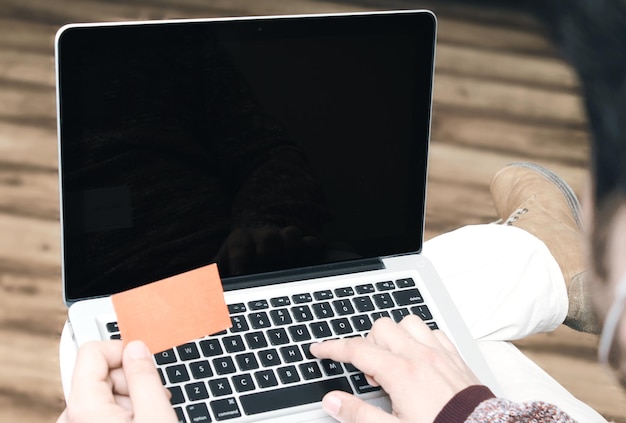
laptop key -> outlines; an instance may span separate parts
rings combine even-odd
[[[295,304],[298,304],[310,302],[313,300],[312,295],[308,293],[305,293],[301,294],[297,294],[292,296],[292,299]]]
[[[356,309],[360,312],[367,312],[375,310],[375,307],[370,297],[366,296],[360,296],[362,297],[357,297],[353,299],[354,305]]]
[[[389,293],[383,293],[381,294],[375,294],[373,297],[376,304],[378,308],[383,309],[394,307],[394,304]]]
[[[395,322],[399,323],[404,317],[410,314],[409,310],[406,308],[402,308],[400,309],[392,310],[391,312],[392,318],[393,318]]]
[[[220,355],[224,354],[218,339],[210,339],[208,340],[204,340],[200,341],[200,346],[204,356],[208,357]]]
[[[332,336],[332,333],[328,324],[326,321],[321,321],[319,322],[314,322],[310,324],[310,328],[312,332],[314,337],[318,339]]]
[[[308,380],[312,379],[321,378],[322,374],[317,362],[310,362],[306,363],[303,363],[298,366],[303,377],[303,378]]]
[[[353,332],[352,326],[350,324],[347,318],[339,318],[341,319],[337,319],[331,320],[331,326],[332,326],[335,333],[335,334],[340,335],[344,335]]]
[[[283,308],[284,309],[271,310],[270,315],[275,326],[280,326],[290,324],[293,322],[291,317],[287,309]]]
[[[191,342],[177,347],[176,349],[181,360],[185,361],[192,360],[200,358],[200,354],[195,343]]]
[[[386,311],[383,311],[379,312],[374,312],[371,314],[374,321],[382,317],[390,317],[389,313]]]
[[[268,343],[263,332],[255,332],[247,333],[244,335],[246,339],[249,349],[255,349],[267,347]]]
[[[282,297],[278,297],[272,298],[270,300],[270,304],[274,307],[282,307],[287,306],[291,304],[289,297],[285,296],[280,296]]]
[[[282,383],[285,384],[294,383],[300,381],[300,378],[296,369],[295,366],[288,366],[282,367],[277,369],[278,376]]]
[[[272,369],[257,371],[254,375],[260,388],[265,388],[271,387],[279,385],[274,373]]]
[[[114,333],[116,334],[111,334],[110,337],[111,340],[121,340],[121,334],[119,333]]]
[[[290,363],[295,362],[302,361],[303,358],[297,345],[291,345],[280,348],[280,352],[283,359],[286,363]]]
[[[244,303],[238,303],[234,304],[230,304],[228,305],[228,309],[230,314],[235,314],[245,312],[247,311],[246,307]]]
[[[209,363],[207,360],[200,360],[202,361],[192,362],[188,365],[195,380],[196,379],[201,379],[206,378],[214,376]]]
[[[357,316],[353,316],[350,318],[354,327],[357,331],[366,331],[371,329],[372,325],[372,323],[370,319],[367,315],[359,315]]]
[[[375,289],[373,285],[371,284],[362,284],[364,285],[360,285],[356,286],[356,292],[359,294],[367,294],[375,292]]]
[[[240,335],[236,335],[232,336],[224,337],[222,341],[227,352],[231,353],[244,351],[246,348],[244,344],[243,340]]]
[[[354,313],[354,309],[350,301],[346,299],[342,299],[344,300],[339,300],[333,301],[333,305],[335,309],[339,315],[345,315],[352,314]]]
[[[324,290],[322,291],[318,291],[313,293],[314,298],[319,301],[321,300],[325,300],[332,299],[334,296],[331,290]]]
[[[289,343],[289,340],[285,329],[281,328],[274,329],[268,329],[267,334],[272,345],[281,345]]]
[[[369,392],[378,391],[381,389],[379,386],[373,386],[368,383],[363,373],[351,374],[350,378],[355,388],[356,392],[361,394]]]
[[[281,360],[279,355],[276,349],[269,349],[258,352],[258,355],[262,365],[265,367],[275,366],[281,364]]]
[[[279,409],[319,402],[326,393],[333,390],[339,390],[352,393],[353,391],[346,377],[340,377],[332,379],[321,380],[301,385],[293,385],[288,387],[242,395],[240,401],[245,414],[252,415]]]
[[[241,354],[236,356],[235,358],[239,366],[240,370],[244,371],[253,370],[259,368],[259,365],[255,355],[252,353]]]
[[[431,313],[427,306],[425,305],[420,305],[411,308],[411,312],[416,315],[417,315],[423,319],[421,320],[429,320],[433,318]]]
[[[269,303],[265,300],[258,300],[254,301],[248,302],[248,307],[251,311],[267,309],[269,308]]]
[[[177,421],[180,423],[186,423],[187,421],[185,418],[183,411],[180,407],[174,407],[175,415],[176,413]],[[209,421],[211,420],[206,420]]]
[[[237,392],[246,392],[255,389],[255,385],[252,378],[250,374],[244,374],[240,375],[232,376],[232,382]]]
[[[305,357],[308,359],[316,359],[316,357],[311,354],[310,349],[310,347],[311,343],[304,343],[306,344],[301,344],[301,347]]]
[[[203,382],[196,382],[189,384],[185,385],[185,390],[190,401],[197,401],[208,398],[209,396],[206,386]]]
[[[242,416],[236,401],[234,398],[226,398],[228,399],[223,399],[211,401],[210,405],[214,415],[217,420],[220,421],[240,417]]]
[[[156,363],[160,365],[169,364],[176,362],[177,360],[173,349],[169,349],[154,355]]]
[[[379,282],[375,284],[377,290],[380,291],[384,291],[391,290],[395,289],[395,283],[394,285],[393,281],[382,281],[384,282]]]
[[[211,418],[207,407],[205,403],[199,403],[195,404],[187,405],[186,409],[191,423],[197,423],[210,422]],[[180,418],[179,416],[179,421],[181,421]],[[183,422],[185,421],[183,417]]]
[[[427,327],[428,325],[431,330],[435,330],[439,329],[439,328],[436,322],[427,322],[426,321]]]
[[[220,396],[232,394],[232,389],[229,382],[227,378],[220,378],[218,379],[211,380],[208,382],[212,395],[218,397]]]
[[[185,366],[186,365],[180,365],[170,366],[165,369],[170,383],[175,384],[187,381],[191,380],[190,379],[189,375]]]
[[[265,312],[259,312],[255,313],[251,313],[248,317],[250,324],[254,329],[258,329],[267,328],[271,326],[270,320]]]
[[[327,376],[333,376],[338,375],[344,373],[343,367],[340,363],[333,360],[327,359],[325,359],[321,361],[322,368]]]
[[[329,302],[323,302],[321,303],[317,303],[312,305],[313,311],[316,317],[320,319],[334,317],[334,312]]]
[[[354,290],[350,287],[344,287],[342,288],[338,288],[334,290],[336,296],[339,297],[345,297],[354,295]]]
[[[311,337],[310,333],[307,328],[306,325],[295,325],[297,326],[292,326],[288,328],[289,331],[292,338],[294,342],[298,342],[307,340],[311,339]]]
[[[177,386],[173,386],[166,388],[170,391],[171,395],[170,401],[172,405],[183,403],[185,400],[181,387]]]
[[[107,331],[110,333],[117,332],[119,332],[118,322],[110,322],[106,324]]]
[[[423,303],[424,299],[418,289],[414,289],[402,290],[391,293],[399,306],[407,306],[409,305]]]
[[[404,288],[411,287],[415,286],[415,283],[413,279],[411,278],[404,278],[396,281],[396,286],[397,284],[398,288]]]
[[[222,375],[228,374],[237,372],[233,361],[231,357],[227,356],[223,357],[217,358],[213,360],[213,365],[217,374]]]
[[[361,371],[352,364],[353,363],[344,363],[344,365],[347,371],[351,373],[354,372],[359,372]]]
[[[303,306],[292,307],[291,312],[294,318],[297,322],[303,322],[310,321],[314,319],[313,314],[312,314],[310,309],[307,305],[303,305]]]
[[[229,332],[234,333],[241,332],[249,330],[249,327],[244,315],[238,315],[236,316],[231,316],[231,321],[232,325]]]

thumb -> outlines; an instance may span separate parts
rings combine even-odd
[[[379,408],[375,407],[352,395],[342,391],[332,391],[325,395],[322,401],[322,407],[330,416],[342,423],[397,423],[398,419]]]
[[[133,409],[134,421],[168,422],[174,422],[178,421],[156,369],[152,356],[145,344],[140,341],[131,341],[124,350],[123,357],[123,367],[128,386],[129,394]]]

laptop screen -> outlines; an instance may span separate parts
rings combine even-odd
[[[334,264],[359,264],[361,260],[420,251],[422,245],[435,31],[434,16],[424,12],[272,18],[71,26],[60,32],[57,47],[64,284],[67,301],[112,294],[217,261],[226,290],[243,277],[292,270],[292,274]]]

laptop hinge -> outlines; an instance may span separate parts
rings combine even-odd
[[[362,272],[384,269],[385,267],[383,261],[379,258],[373,258],[369,259],[361,259],[348,262],[336,263],[274,272],[258,275],[224,278],[223,285],[226,291],[291,282],[326,277]]]

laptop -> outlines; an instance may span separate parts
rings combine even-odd
[[[389,411],[390,403],[382,389],[368,385],[362,372],[350,364],[315,359],[307,348],[313,342],[346,336],[365,336],[375,320],[386,315],[398,322],[409,313],[419,315],[431,328],[445,330],[482,382],[497,391],[493,377],[431,264],[422,255],[436,28],[436,20],[432,12],[422,10],[342,14],[111,23],[71,24],[59,30],[56,41],[63,292],[69,315],[61,341],[62,376],[67,395],[75,350],[86,341],[120,337],[110,295],[213,263],[218,265],[233,326],[225,331],[155,354],[155,361],[180,421],[331,421],[318,404],[325,393],[336,388],[352,393]]]

